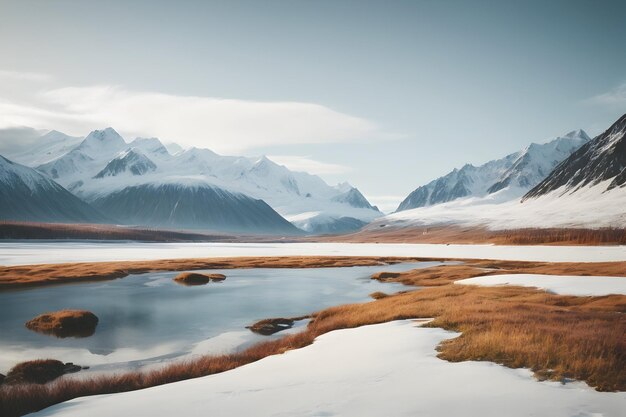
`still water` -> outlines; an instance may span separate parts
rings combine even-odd
[[[308,314],[329,306],[369,300],[368,294],[379,290],[389,293],[410,289],[401,284],[383,283],[369,279],[373,273],[381,271],[401,271],[440,264],[436,262],[423,262],[391,265],[360,267],[304,269],[246,269],[205,271],[224,273],[227,277],[226,281],[199,286],[186,287],[172,281],[179,272],[164,272],[133,275],[117,280],[46,287],[0,293],[0,373],[5,373],[12,366],[20,361],[44,358],[51,358],[91,367],[90,372],[117,370],[156,365],[168,360],[197,354],[220,353],[236,350],[269,337],[253,334],[244,327],[262,319],[272,317],[290,317]],[[100,319],[95,335],[87,338],[69,338],[61,339],[33,332],[25,328],[24,323],[42,313],[62,309],[84,309],[94,312]]]

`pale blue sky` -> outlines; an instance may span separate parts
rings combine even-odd
[[[142,1],[0,1],[0,120],[79,133],[109,123],[126,134],[165,135],[166,139],[209,147],[227,153],[278,155],[283,162],[315,168],[331,183],[347,180],[361,189],[374,203],[395,205],[415,187],[467,162],[480,163],[580,127],[595,135],[626,111],[626,1],[272,1],[174,2]],[[172,123],[152,129],[151,115],[178,109],[188,129]],[[206,140],[197,132],[203,129],[203,111],[212,113]],[[188,97],[232,99],[199,103]]]

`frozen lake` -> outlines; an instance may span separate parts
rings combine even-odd
[[[51,358],[92,367],[91,371],[103,371],[138,367],[192,354],[225,353],[266,338],[251,332],[244,327],[264,318],[301,316],[330,306],[369,300],[368,294],[377,291],[392,292],[409,289],[401,284],[382,283],[369,279],[373,273],[381,271],[401,271],[440,264],[436,262],[425,262],[363,267],[303,269],[236,269],[220,271],[228,277],[224,282],[186,288],[172,281],[178,272],[147,273],[110,281],[52,286],[0,293],[0,373],[5,373],[12,366],[21,361],[44,358]],[[95,334],[91,337],[61,339],[33,332],[25,328],[24,323],[42,313],[66,308],[90,310],[101,319]]]
[[[448,258],[473,258],[530,261],[565,262],[583,262],[626,261],[626,246],[513,246],[479,245],[414,244],[336,243],[148,243],[121,241],[4,241],[0,243],[0,265],[13,265],[76,262],[101,261],[167,259],[203,257],[278,256],[394,256]]]

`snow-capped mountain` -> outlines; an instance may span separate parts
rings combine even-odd
[[[108,128],[103,130],[97,130],[92,132],[78,145],[65,154],[56,159],[36,167],[40,171],[67,187],[71,184],[77,181],[84,181],[83,177],[92,173],[96,175],[112,158],[127,147],[126,143],[120,135],[112,128]]]
[[[262,200],[295,225],[311,233],[335,233],[354,230],[382,214],[356,189],[345,183],[333,187],[328,185],[319,177],[302,172],[295,172],[275,163],[266,157],[254,158],[219,155],[207,149],[192,148],[172,155],[157,138],[138,138],[128,143],[112,128],[92,132],[77,146],[55,159],[36,167],[41,171],[87,202],[106,201],[107,196],[116,195],[115,201],[122,206],[121,197],[131,198],[129,193],[119,193],[129,187],[139,193],[139,186],[147,186],[151,190],[160,185],[168,186],[168,192],[180,191],[187,186],[202,184],[237,195],[242,194],[256,200]]]
[[[42,165],[56,159],[65,154],[78,145],[84,138],[70,136],[60,132],[53,130],[41,136],[37,142],[31,146],[14,153],[6,154],[12,161],[31,167]]]
[[[590,139],[583,130],[576,130],[543,144],[532,143],[524,149],[497,160],[491,161],[477,167],[468,163],[460,169],[455,169],[450,173],[414,190],[400,205],[396,211],[401,211],[448,202],[465,197],[484,197],[490,194],[498,193],[509,199],[522,196],[526,192],[546,177],[557,165]]]
[[[397,212],[377,220],[366,226],[365,231],[402,229],[435,225],[453,225],[486,227],[490,229],[543,228],[559,227],[570,228],[626,227],[626,114],[607,130],[592,140],[586,140],[582,146],[559,164],[538,184],[523,197],[507,198],[502,193],[504,189],[482,197],[469,197],[438,204]],[[585,139],[582,134],[575,132],[567,136]],[[558,143],[554,149],[569,149]]]
[[[137,148],[131,148],[123,152],[110,161],[94,178],[103,178],[109,176],[115,176],[127,173],[134,175],[143,175],[156,169],[156,165]]]
[[[524,200],[543,196],[553,193],[562,195],[575,193],[580,190],[597,187],[603,192],[626,186],[626,113],[603,133],[587,143],[558,165],[552,173],[524,196]]]
[[[52,180],[33,169],[9,160],[0,155],[0,219],[5,220],[48,222],[78,222],[101,223],[109,221],[101,212],[81,200]]]
[[[362,208],[374,210],[379,210],[372,206],[357,188],[352,187],[341,194],[340,194],[330,199],[334,202],[344,203],[356,208]]]

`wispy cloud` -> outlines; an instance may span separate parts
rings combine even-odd
[[[585,103],[592,104],[606,105],[607,106],[622,105],[626,104],[626,82],[623,83],[609,91],[592,97],[584,100]]]
[[[16,71],[0,70],[0,80],[14,80],[36,82],[41,82],[53,80],[51,75],[47,74],[32,72],[20,72]]]
[[[0,84],[0,127],[25,126],[60,130],[72,135],[84,135],[93,129],[111,126],[126,136],[155,136],[167,141],[177,142],[184,146],[206,147],[222,153],[235,153],[264,146],[293,144],[328,143],[382,139],[391,137],[371,121],[340,112],[319,104],[303,102],[282,102],[256,101],[197,96],[185,96],[132,90],[119,86],[102,85],[98,86],[45,88],[40,84],[31,82],[28,89],[3,88]],[[9,71],[0,71],[0,77],[21,77],[25,80],[36,81],[40,75],[34,74],[15,74]],[[317,166],[323,170],[340,170],[327,164]],[[306,164],[308,158],[304,157],[299,162],[292,159],[292,163]]]
[[[352,170],[350,167],[344,165],[329,163],[313,159],[309,156],[287,155],[269,155],[268,157],[275,162],[288,168],[294,171],[302,171],[317,175],[334,174],[341,174],[346,173]]]

